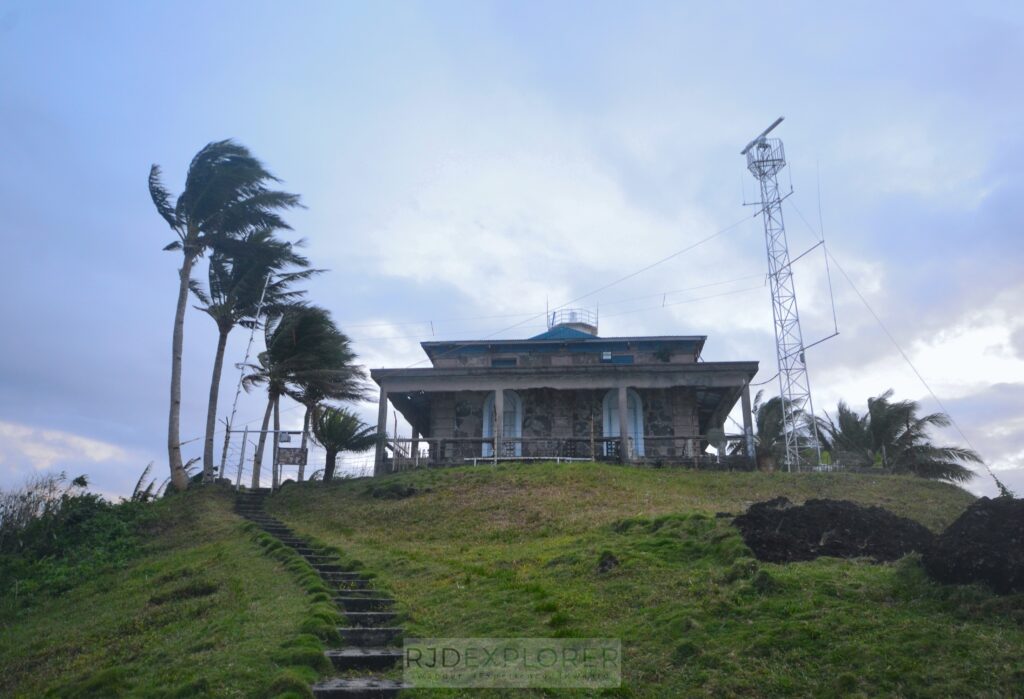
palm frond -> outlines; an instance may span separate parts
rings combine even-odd
[[[145,501],[144,498],[146,492],[143,488],[143,483],[150,473],[154,464],[152,461],[147,464],[136,483],[131,496],[131,501],[136,502],[140,501]]]
[[[171,195],[162,183],[161,174],[161,169],[158,165],[152,164],[148,180],[149,191],[153,202],[158,212],[171,228],[177,230],[178,226],[178,221],[176,216],[174,207],[171,202]],[[170,249],[169,245],[165,250]]]

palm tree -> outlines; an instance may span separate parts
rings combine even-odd
[[[319,405],[326,400],[343,401],[357,401],[366,398],[365,372],[361,366],[354,364],[356,357],[350,346],[350,339],[339,331],[327,341],[327,355],[319,371],[304,372],[294,378],[287,389],[288,396],[305,407],[302,436],[300,448],[305,451],[312,418]],[[299,480],[303,479],[304,468],[300,465]]]
[[[294,305],[268,320],[265,329],[266,350],[258,355],[257,364],[248,367],[253,371],[242,380],[247,389],[257,385],[267,385],[268,402],[254,459],[252,487],[258,487],[262,460],[271,413],[279,416],[279,402],[282,395],[300,395],[304,389],[312,396],[314,390],[320,395],[362,396],[363,368],[352,364],[355,356],[351,351],[349,339],[337,328],[327,311],[317,307]],[[275,435],[279,428],[279,417],[275,417]],[[276,485],[277,474],[275,469],[274,480]]]
[[[377,443],[377,435],[373,426],[366,425],[353,413],[344,409],[328,407],[322,407],[316,410],[312,423],[314,437],[326,451],[326,458],[323,479],[325,483],[332,480],[335,472],[337,454],[345,452],[362,452],[371,448]]]
[[[176,489],[183,490],[189,485],[182,460],[180,438],[181,375],[184,319],[193,264],[217,241],[240,236],[254,230],[289,228],[277,212],[300,205],[297,195],[269,189],[268,184],[277,181],[246,148],[229,140],[210,142],[196,154],[189,167],[184,190],[174,201],[162,182],[160,167],[154,164],[149,173],[149,189],[155,208],[177,236],[164,250],[180,250],[184,256],[179,273],[179,289],[172,335],[172,355],[168,428],[168,450],[171,481]]]
[[[218,396],[225,349],[228,335],[237,324],[251,327],[259,321],[259,317],[273,314],[275,310],[301,297],[306,292],[290,289],[293,283],[307,279],[321,271],[308,268],[308,260],[294,251],[295,245],[274,238],[271,230],[258,230],[246,234],[243,238],[220,241],[214,247],[209,266],[209,280],[206,288],[194,280],[191,286],[193,292],[203,305],[199,309],[208,314],[216,323],[219,335],[210,388],[203,458],[203,476],[205,481],[211,481],[214,473],[214,437]],[[281,272],[290,267],[301,268],[295,271]]]
[[[844,402],[839,402],[835,421],[830,417],[819,421],[819,429],[825,446],[845,465],[856,467],[879,467],[893,473],[910,473],[927,478],[966,481],[975,475],[964,463],[983,463],[974,450],[957,447],[943,447],[932,444],[928,432],[933,427],[947,427],[952,423],[945,413],[935,413],[919,416],[920,407],[916,401],[892,401],[893,390],[891,389],[878,396],[868,399],[868,411],[860,416]]]
[[[784,462],[786,457],[785,424],[783,413],[783,400],[778,395],[763,402],[764,391],[760,390],[756,395],[752,407],[755,433],[754,438],[757,467],[763,470],[774,470],[780,462]],[[788,422],[800,430],[806,429],[802,411],[789,406]],[[732,453],[739,454],[745,445],[737,444],[732,447]]]

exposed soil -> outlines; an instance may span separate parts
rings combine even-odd
[[[923,562],[928,573],[936,580],[946,583],[984,583],[1000,594],[1024,592],[1024,500],[1002,497],[994,499],[981,498],[975,502],[935,540],[933,547],[924,555]]]
[[[391,482],[383,485],[370,485],[365,491],[369,496],[380,499],[384,499],[395,500],[409,498],[421,492],[430,492],[429,489],[422,491],[410,485],[406,485],[396,482]]]
[[[799,506],[781,497],[752,505],[746,513],[735,518],[733,522],[741,531],[745,541],[759,560],[770,562],[806,561],[823,556],[846,558],[867,557],[879,562],[895,560],[913,551],[924,552],[935,538],[931,531],[915,521],[897,516],[880,507],[866,506],[843,500],[812,499]]]
[[[620,565],[619,559],[609,551],[604,551],[599,558],[597,568],[597,573],[602,574],[607,573]]]

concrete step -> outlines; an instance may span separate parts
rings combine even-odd
[[[389,679],[369,677],[362,678],[334,678],[321,681],[312,686],[313,695],[319,699],[390,699],[397,696],[401,690],[412,687],[405,683]]]
[[[331,573],[322,574],[326,582],[333,584],[337,587],[338,591],[342,593],[359,592],[364,591],[369,589],[370,581],[362,578],[351,578],[339,580],[331,578]]]
[[[326,655],[336,669],[344,671],[359,670],[384,670],[392,668],[402,660],[402,649],[381,647],[379,648],[351,647],[349,648],[324,651]]]
[[[352,626],[365,627],[377,627],[387,625],[391,623],[397,618],[397,614],[392,611],[377,611],[354,612],[352,611],[343,612],[346,618]]]
[[[372,647],[384,647],[396,643],[404,634],[404,629],[400,627],[339,627],[338,631],[345,643],[353,646]]]
[[[307,557],[307,560],[314,569],[323,576],[326,573],[338,573],[342,572],[342,567],[340,563],[336,563],[322,562],[324,563],[310,561]]]
[[[326,555],[322,553],[312,553],[314,554],[302,555],[310,564],[315,566],[321,564],[340,564],[339,558],[335,555]]]
[[[388,593],[383,591],[366,588],[348,589],[339,587],[338,592],[339,596],[368,597],[389,597]]]
[[[382,597],[373,598],[369,597],[346,596],[334,598],[335,603],[342,606],[345,611],[364,612],[388,609],[394,605],[394,600],[390,598]]]
[[[368,579],[363,577],[362,573],[357,571],[347,570],[345,571],[339,571],[328,574],[332,580],[340,581],[359,580],[365,581]]]

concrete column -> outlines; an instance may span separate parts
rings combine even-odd
[[[496,388],[495,393],[494,404],[495,408],[494,425],[494,438],[495,442],[494,449],[494,454],[495,458],[502,456],[502,447],[504,420],[504,388]]]
[[[625,386],[618,386],[618,407],[619,419],[620,441],[620,460],[624,463],[629,462],[629,439],[630,433],[628,415],[628,388]]]
[[[414,426],[412,429],[411,437],[410,456],[413,460],[414,465],[418,467],[419,445],[419,433]]]
[[[756,454],[753,431],[751,402],[749,386],[749,381],[743,387],[741,397],[741,406],[743,414],[743,424],[745,440],[745,455],[753,462],[756,458]]]
[[[377,430],[378,439],[376,447],[374,467],[374,477],[385,475],[385,453],[387,421],[388,393],[382,386],[380,391]]]

